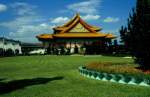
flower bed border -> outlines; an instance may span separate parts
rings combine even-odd
[[[141,80],[134,78],[136,77],[130,76],[126,76],[122,74],[112,74],[104,72],[99,72],[91,70],[87,70],[86,67],[80,66],[79,69],[80,74],[86,77],[91,78],[97,80],[107,81],[119,83],[124,84],[138,85],[141,86],[150,86],[150,80],[142,78],[143,79],[139,79]]]

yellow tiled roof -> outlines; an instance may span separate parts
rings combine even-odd
[[[44,39],[53,39],[53,34],[43,34],[36,36],[37,38]]]
[[[81,19],[79,14],[76,14],[76,16],[68,22],[62,26],[55,27],[54,30],[54,34],[43,34],[36,36],[38,39],[54,39],[58,37],[59,38],[98,38],[103,37],[111,39],[116,38],[113,34],[107,34],[99,32],[97,32],[101,30],[102,29],[96,26],[92,26],[88,24],[83,20]],[[76,32],[72,32],[70,31],[78,25],[79,24],[81,24],[81,28],[83,26],[86,30],[87,31],[86,33],[84,29],[83,33],[82,31],[74,30]],[[58,34],[55,34],[56,33]]]
[[[79,14],[75,14],[77,15],[73,17],[75,18],[73,18],[68,22],[61,26],[55,27],[54,30],[61,30],[61,33],[66,33],[64,32],[68,31],[66,30],[71,28],[75,26],[73,25],[75,25],[79,22],[83,24],[85,27],[91,31],[91,33],[95,31],[99,31],[102,29],[96,26],[92,26],[88,24],[84,21],[81,19]]]
[[[73,38],[84,38],[97,37],[105,37],[106,35],[107,34],[99,33],[77,33],[79,34],[75,33],[64,33],[60,34],[55,34],[54,37],[66,38],[70,38],[68,37]]]
[[[115,38],[117,37],[112,34],[97,33],[63,33],[61,34],[42,34],[38,36],[37,37],[37,38],[42,39],[48,39],[61,38],[98,38],[103,37],[111,39]]]
[[[106,37],[104,38],[109,38],[112,39],[117,37],[112,34],[106,34]]]

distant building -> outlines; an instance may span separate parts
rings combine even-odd
[[[42,34],[37,36],[38,40],[42,42],[44,46],[50,54],[63,54],[70,53],[75,54],[73,53],[88,54],[100,54],[108,50],[109,45],[111,45],[111,40],[115,38],[117,38],[112,34],[106,33],[102,33],[101,30],[103,29],[96,26],[93,26],[88,24],[83,20],[81,18],[79,14],[76,14],[76,16],[70,20],[70,21],[65,24],[61,26],[55,27],[54,29],[54,33],[52,34]]]
[[[21,46],[23,56],[24,55],[29,55],[30,52],[36,50],[42,49],[43,48],[42,44],[38,43],[23,43],[22,41]]]
[[[0,56],[10,56],[15,55],[22,54],[20,43],[20,42],[15,40],[9,39],[2,37],[0,37]]]

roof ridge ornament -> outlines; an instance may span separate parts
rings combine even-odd
[[[80,17],[80,13],[78,12],[77,11],[76,16]]]

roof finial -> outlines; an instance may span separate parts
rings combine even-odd
[[[80,18],[80,16],[79,12],[76,12],[76,16],[79,16]]]

